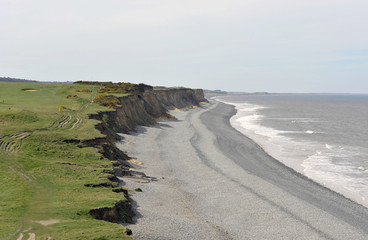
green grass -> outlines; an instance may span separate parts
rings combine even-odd
[[[99,121],[90,119],[88,115],[103,111],[109,111],[113,110],[91,102],[97,94],[101,86],[96,85],[29,83],[20,83],[0,82],[0,175],[1,179],[0,190],[0,239],[16,239],[21,232],[30,228],[29,232],[36,233],[36,239],[46,239],[49,235],[54,239],[131,239],[123,234],[125,230],[121,225],[93,219],[87,212],[93,208],[112,207],[118,200],[125,200],[124,194],[112,192],[110,188],[100,188],[84,187],[85,184],[106,182],[111,173],[105,170],[107,166],[112,166],[111,161],[100,156],[98,148],[86,147],[80,148],[77,143],[69,143],[64,140],[76,139],[85,140],[104,136],[94,127]],[[36,222],[58,218],[60,222],[45,226]],[[33,89],[38,91],[25,91],[21,89]],[[28,235],[24,233],[24,239],[28,239]],[[88,90],[80,93],[76,90]],[[77,96],[67,98],[68,95]]]

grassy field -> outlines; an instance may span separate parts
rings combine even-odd
[[[91,102],[102,87],[97,85],[73,84],[23,83],[0,82],[0,233],[0,239],[16,239],[23,235],[23,240],[34,234],[39,239],[131,239],[124,234],[125,230],[121,225],[93,219],[88,213],[92,208],[111,207],[119,200],[126,200],[122,193],[116,193],[105,187],[95,188],[87,187],[83,185],[106,182],[111,173],[105,170],[112,167],[111,161],[102,157],[97,148],[84,147],[66,140],[74,139],[85,140],[104,136],[93,127],[99,122],[88,118],[88,114],[113,110]]]

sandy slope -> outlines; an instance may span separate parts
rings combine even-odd
[[[126,183],[129,188],[140,187],[144,192],[134,194],[138,213],[137,224],[128,226],[133,230],[133,236],[142,239],[368,239],[368,210],[361,206],[309,180],[283,165],[268,155],[257,145],[231,127],[228,120],[234,112],[234,107],[220,103],[213,103],[200,108],[186,112],[174,112],[179,121],[163,122],[154,127],[140,128],[138,134],[128,135],[120,147],[145,164],[138,168],[157,180],[150,183],[139,183],[126,179]]]

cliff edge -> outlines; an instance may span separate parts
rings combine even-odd
[[[115,178],[108,180],[117,182],[120,181],[116,177],[120,177],[126,175],[144,176],[146,174],[132,171],[126,161],[131,158],[127,154],[116,147],[115,142],[121,140],[121,136],[117,133],[128,133],[135,130],[136,126],[148,126],[156,124],[158,120],[165,119],[176,119],[169,114],[169,110],[176,109],[188,109],[196,107],[208,102],[205,98],[203,90],[199,89],[173,88],[155,90],[153,87],[145,85],[139,85],[132,89],[129,95],[115,98],[114,107],[113,111],[100,112],[97,114],[90,115],[90,118],[95,119],[101,122],[95,126],[107,137],[85,141],[86,145],[97,147],[101,149],[100,153],[105,157],[113,161]],[[133,213],[131,204],[126,204],[123,206],[117,206],[112,209],[108,208],[93,209],[89,212],[95,218],[112,222],[123,221],[116,215],[123,211],[126,213]],[[131,215],[128,219],[132,219]]]

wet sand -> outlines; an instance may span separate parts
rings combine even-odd
[[[133,197],[137,204],[137,224],[128,226],[133,230],[133,237],[141,239],[368,239],[368,209],[310,180],[279,162],[264,152],[262,148],[230,126],[229,119],[235,112],[234,107],[213,101],[203,107],[183,112],[172,112],[179,120],[161,122],[153,127],[141,127],[136,134],[124,135],[125,139],[122,143],[117,144],[131,156],[145,164],[135,167],[156,180],[149,183],[141,183],[124,177],[125,186],[131,189],[139,187],[143,192],[136,192]]]

